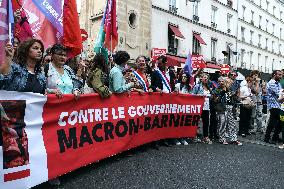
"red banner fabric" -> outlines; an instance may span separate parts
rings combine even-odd
[[[86,165],[146,143],[166,138],[195,137],[199,120],[201,115],[204,101],[203,96],[198,96],[178,94],[146,94],[142,95],[134,93],[130,95],[114,95],[108,99],[101,99],[98,95],[92,94],[83,96],[77,101],[75,101],[73,95],[67,95],[61,99],[57,99],[54,95],[48,97],[43,109],[43,119],[44,123],[42,129],[44,143],[46,148],[47,156],[48,178],[50,179],[66,173]]]

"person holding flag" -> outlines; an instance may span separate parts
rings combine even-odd
[[[195,72],[193,69],[192,61],[191,52],[189,51],[185,64],[184,68],[183,69],[185,74],[189,76],[190,80],[190,84],[191,90],[194,86],[196,77],[200,74],[203,69],[204,68],[198,68]]]
[[[5,46],[6,58],[6,62],[0,66],[0,89],[2,90],[24,92],[28,92],[39,93],[44,94],[46,87],[46,80],[44,75],[41,69],[41,65],[44,49],[43,43],[37,39],[31,39],[21,43],[18,49],[18,54],[16,59],[17,61],[16,63],[12,61],[14,54],[14,50],[13,46],[9,43]]]

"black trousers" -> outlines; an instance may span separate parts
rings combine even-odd
[[[280,116],[280,109],[274,108],[273,108],[269,110],[270,112],[270,116],[266,132],[265,136],[265,140],[269,140],[273,129],[274,129],[274,133],[272,139],[274,141],[279,139],[279,135],[281,131]]]
[[[203,127],[203,137],[208,137],[209,125],[209,119],[210,111],[208,110],[203,110],[202,112],[201,119],[202,117]]]
[[[282,134],[282,142],[284,145],[284,121],[280,121],[281,130]]]
[[[240,105],[240,116],[239,129],[239,133],[242,134],[248,134],[249,130],[251,117],[252,113],[252,109],[245,108],[243,105]]]
[[[218,136],[217,131],[217,121],[216,117],[215,104],[213,101],[210,101],[210,124],[209,131],[211,140],[213,138],[217,139]]]

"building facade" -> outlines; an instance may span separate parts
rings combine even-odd
[[[117,50],[126,50],[130,54],[132,59],[140,55],[150,56],[151,40],[151,0],[141,0],[137,1],[129,0],[117,0],[117,14],[118,36],[118,43]],[[91,44],[93,44],[99,31],[101,20],[103,16],[103,12],[105,8],[105,0],[82,0],[81,4],[81,8],[80,19],[81,27],[85,29],[89,33],[89,37],[91,41]]]
[[[266,73],[270,73],[275,69],[282,69],[282,63],[284,60],[283,34],[284,26],[284,6],[283,1],[277,0],[196,0],[192,2],[193,0],[143,0],[139,1],[127,0],[117,0],[117,15],[119,39],[119,43],[117,50],[123,49],[129,52],[133,59],[141,54],[149,56],[153,48],[166,49],[169,60],[176,66],[182,66],[189,51],[193,54],[199,54],[203,55],[208,67],[218,69],[218,64],[227,63],[236,68],[241,68],[249,70],[256,69]],[[89,32],[91,40],[94,40],[98,32],[105,4],[105,0],[82,0],[80,19],[82,26]]]
[[[228,63],[232,65],[236,65],[236,58],[233,53],[236,49],[237,28],[236,24],[238,15],[237,12],[237,5],[233,4],[232,1],[203,0],[194,2],[186,1],[178,1],[174,0],[166,1],[152,0],[152,47],[167,48],[167,52],[179,56],[184,57],[188,54],[189,50],[194,54],[201,54],[204,56],[204,60],[210,64],[206,65],[209,67],[217,63]],[[178,37],[174,30],[178,30],[184,37]]]
[[[238,67],[245,68],[249,70],[258,70],[265,73],[272,73],[272,70],[279,69],[283,69],[284,53],[283,45],[284,13],[284,6],[283,1],[275,0],[239,0],[238,10],[238,48],[239,56]]]

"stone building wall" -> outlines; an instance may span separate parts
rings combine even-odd
[[[126,50],[130,54],[132,59],[135,59],[137,56],[142,55],[150,56],[151,42],[151,7],[152,5],[151,0],[141,0],[137,1],[133,0],[117,0],[117,14],[118,34],[119,36],[117,50]],[[81,6],[80,21],[81,27],[85,29],[89,35],[89,43],[93,44],[99,31],[101,21],[105,7],[105,0],[82,0]]]

